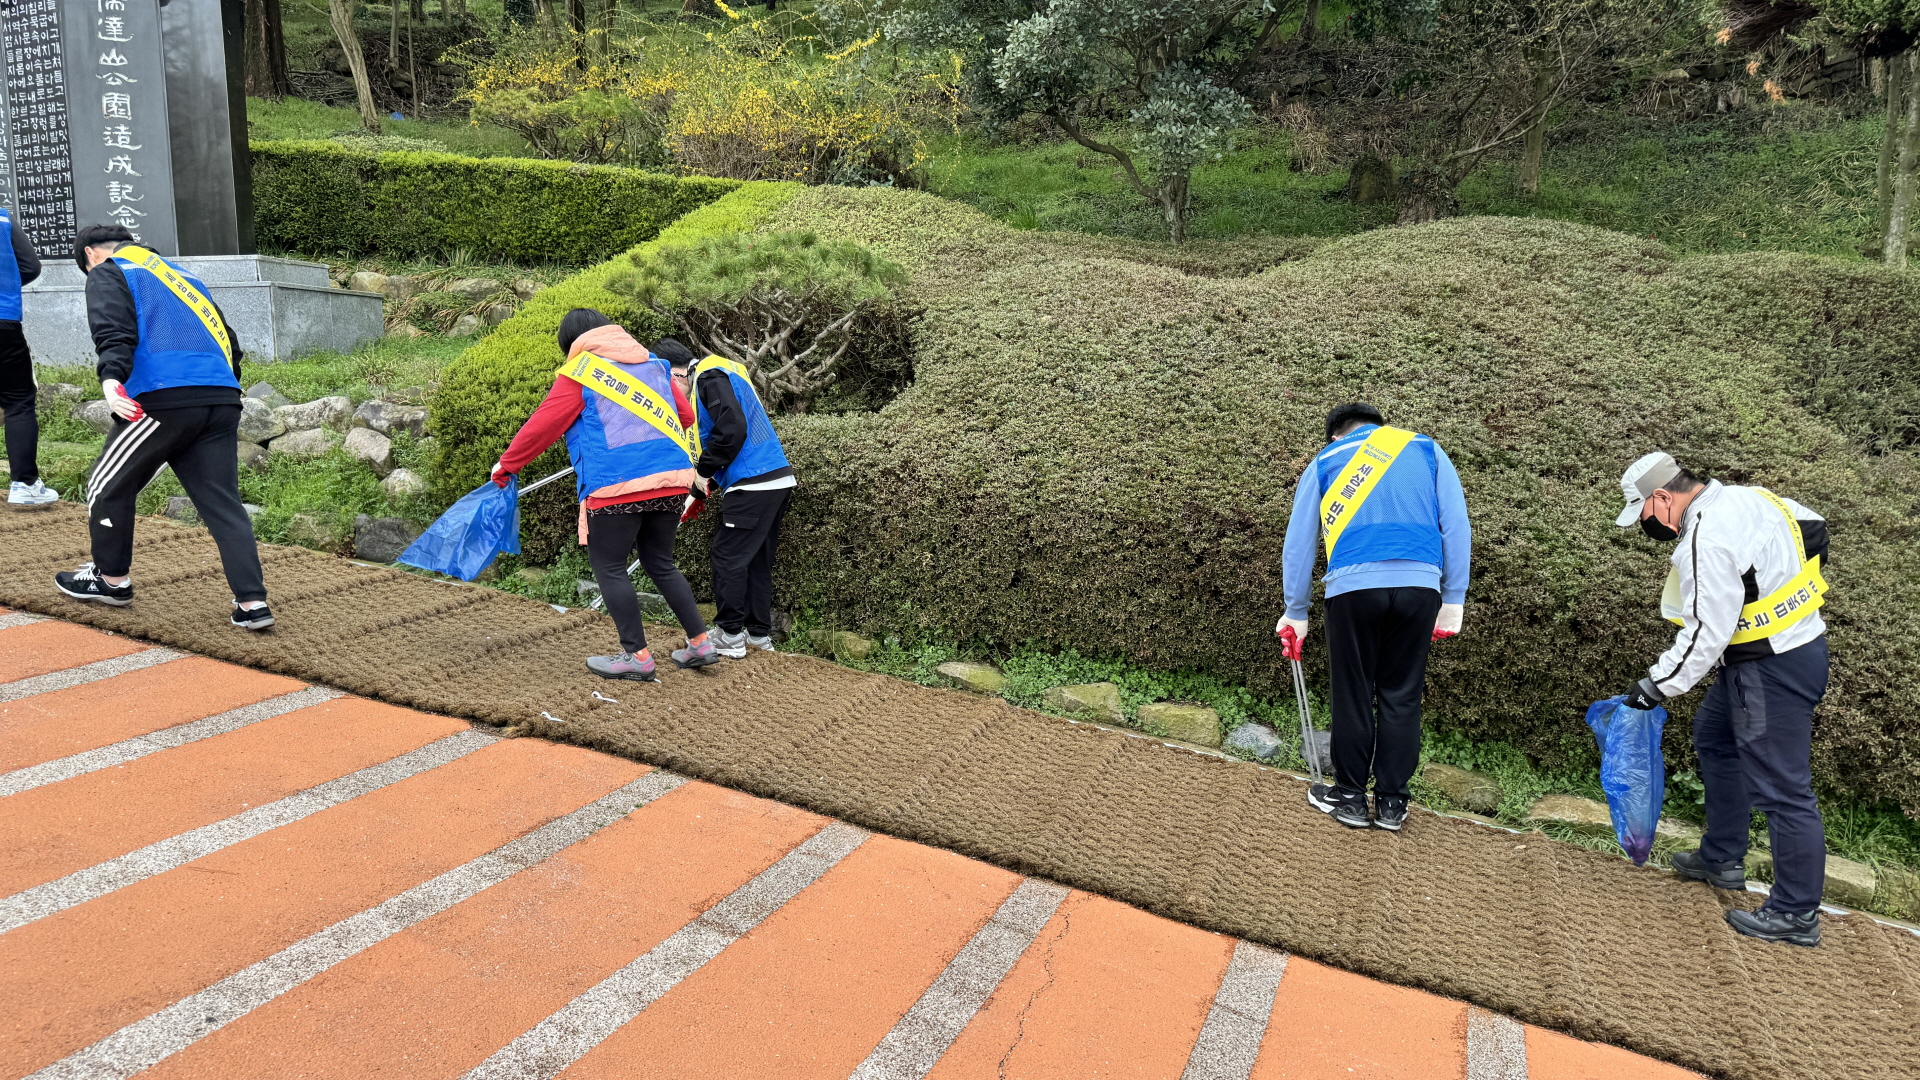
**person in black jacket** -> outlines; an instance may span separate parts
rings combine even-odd
[[[650,351],[669,361],[677,376],[695,383],[688,395],[694,402],[699,422],[702,452],[695,470],[722,499],[712,547],[712,566],[717,614],[716,650],[720,656],[743,660],[749,648],[772,651],[772,569],[782,523],[797,479],[754,387],[747,367],[714,355],[696,362],[687,346],[668,337]]]
[[[135,243],[123,227],[95,225],[80,231],[74,257],[87,276],[86,299],[103,392],[115,418],[108,441],[86,484],[93,561],[56,576],[56,587],[69,597],[123,607],[133,601],[130,579],[136,498],[161,467],[170,465],[216,542],[233,596],[232,626],[257,631],[273,625],[255,539],[239,493],[237,452],[242,352],[239,341],[203,284]]]
[[[41,482],[37,465],[37,392],[31,355],[22,327],[23,286],[39,278],[42,268],[36,249],[5,207],[0,207],[0,409],[5,415],[5,444],[10,474],[8,503],[13,506],[41,506],[58,500],[58,493]]]

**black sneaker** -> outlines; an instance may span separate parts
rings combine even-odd
[[[1312,784],[1308,791],[1308,802],[1317,809],[1332,816],[1334,820],[1350,828],[1363,829],[1370,827],[1371,821],[1368,812],[1365,796],[1345,797],[1339,795],[1332,784]]]
[[[1788,943],[1808,947],[1818,946],[1820,939],[1819,915],[1817,911],[1802,915],[1792,915],[1763,906],[1757,910],[1729,909],[1724,914],[1725,919],[1739,934],[1777,943]]]
[[[1376,795],[1374,814],[1372,820],[1373,826],[1384,830],[1396,832],[1400,831],[1404,825],[1408,815],[1408,804],[1406,800]]]
[[[251,631],[263,630],[274,625],[274,618],[268,606],[264,604],[257,608],[247,609],[241,608],[238,601],[233,601],[234,606],[230,619],[231,625]]]
[[[1698,849],[1674,853],[1670,858],[1670,864],[1675,871],[1688,879],[1705,882],[1719,889],[1734,891],[1744,891],[1746,882],[1743,863],[1712,863],[1702,859]]]
[[[92,562],[81,565],[76,571],[57,573],[55,577],[56,588],[67,596],[79,600],[96,601],[112,606],[128,606],[133,600],[133,590],[130,583],[117,586],[108,584],[101,576]]]

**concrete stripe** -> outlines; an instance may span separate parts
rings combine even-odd
[[[863,843],[869,834],[851,825],[834,822],[654,948],[575,999],[468,1072],[464,1080],[550,1080],[635,1017],[806,888]]]
[[[460,758],[498,741],[497,736],[470,731],[447,736],[415,751],[151,845],[0,900],[0,934],[183,865],[250,838]]]
[[[30,1075],[32,1080],[121,1080],[151,1067],[360,952],[459,903],[578,842],[686,782],[685,778],[665,771],[656,771],[459,867],[321,931],[81,1050]]]
[[[1528,1080],[1529,1076],[1524,1026],[1511,1018],[1472,1006],[1469,1010],[1467,1037],[1467,1080]]]
[[[1288,955],[1244,941],[1239,941],[1182,1076],[1182,1080],[1245,1080],[1250,1076],[1267,1030],[1278,988],[1285,971]]]
[[[1036,879],[1026,879],[953,959],[934,982],[852,1074],[850,1080],[921,1080],[935,1065],[1028,948],[1070,890],[1065,887]]]
[[[64,670],[0,684],[0,702],[8,702],[31,696],[69,688],[183,658],[189,654],[169,649],[153,648]]]
[[[0,629],[5,629],[33,624],[44,620],[41,617],[17,612],[7,612],[0,615]]]
[[[158,751],[185,745],[340,697],[341,692],[328,688],[307,688],[195,721],[156,731],[100,748],[0,775],[0,798],[107,768],[122,765]]]

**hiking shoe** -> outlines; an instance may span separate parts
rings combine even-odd
[[[643,659],[636,658],[634,654],[624,652],[614,656],[594,656],[587,659],[586,663],[590,671],[605,679],[622,679],[636,681],[658,681],[655,662],[651,655]]]
[[[1698,849],[1674,853],[1670,858],[1670,864],[1675,871],[1686,878],[1707,883],[1719,889],[1734,891],[1744,891],[1746,882],[1743,863],[1710,863],[1702,858]]]
[[[1724,914],[1725,919],[1739,934],[1772,942],[1793,944],[1808,947],[1818,946],[1820,939],[1819,915],[1817,911],[1802,915],[1792,915],[1763,906],[1757,910],[1729,909]]]
[[[771,635],[753,635],[749,632],[746,642],[748,648],[771,652],[776,650]]]
[[[263,630],[274,625],[274,618],[268,606],[264,604],[255,608],[248,609],[240,607],[240,602],[234,601],[229,623],[236,627],[251,631]]]
[[[1316,808],[1331,815],[1334,820],[1350,828],[1362,829],[1369,828],[1372,822],[1368,812],[1365,796],[1345,797],[1339,795],[1332,784],[1312,784],[1308,791],[1308,802]]]
[[[717,663],[721,660],[721,653],[716,649],[712,635],[696,646],[691,644],[671,652],[671,659],[682,669],[700,668]]]
[[[1374,812],[1372,820],[1373,826],[1384,830],[1396,832],[1401,830],[1408,816],[1408,800],[1387,797],[1383,798],[1376,795]]]
[[[83,564],[73,572],[60,572],[55,575],[55,583],[60,592],[74,599],[96,601],[112,606],[128,606],[133,600],[133,591],[130,582],[117,586],[108,584],[101,576],[92,562]]]
[[[748,638],[744,631],[732,634],[722,630],[716,630],[712,639],[716,654],[731,659],[743,659],[747,656]]]
[[[46,505],[58,501],[60,496],[56,490],[45,485],[42,480],[37,479],[33,483],[11,482],[7,501],[9,505],[30,507]]]

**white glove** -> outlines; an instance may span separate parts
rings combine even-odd
[[[126,394],[123,384],[116,380],[108,379],[102,381],[102,391],[112,413],[119,418],[130,422],[138,420],[144,416],[144,410],[135,400]]]
[[[1295,620],[1283,616],[1276,624],[1275,634],[1282,637],[1284,653],[1290,659],[1299,659],[1301,645],[1303,644],[1309,628],[1308,620],[1304,619]],[[1292,644],[1286,645],[1286,632],[1292,630]]]
[[[1461,631],[1464,609],[1464,604],[1442,604],[1437,617],[1432,636],[1435,641],[1458,635]]]

